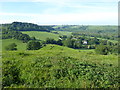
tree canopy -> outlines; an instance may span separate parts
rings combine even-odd
[[[27,50],[37,50],[41,48],[42,46],[40,42],[33,40],[32,40],[28,42],[27,45]]]

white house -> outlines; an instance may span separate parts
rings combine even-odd
[[[87,44],[88,43],[85,39],[83,42],[83,44]]]

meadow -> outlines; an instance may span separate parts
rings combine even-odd
[[[17,49],[22,51],[25,50],[26,50],[26,46],[27,44],[22,42],[22,41],[14,39],[3,39],[2,42],[2,50],[5,51],[5,47],[12,43],[15,43],[17,45]]]
[[[59,38],[59,35],[70,35],[71,33],[66,31],[66,32],[59,31],[58,33],[60,34],[49,33],[51,32],[47,32],[33,31],[24,31],[21,33],[27,34],[31,37],[35,37],[37,39],[42,40],[46,40],[46,38],[52,38],[56,40],[60,39]]]

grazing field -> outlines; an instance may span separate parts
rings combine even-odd
[[[24,31],[21,33],[27,34],[31,37],[35,37],[37,39],[42,40],[46,40],[46,38],[52,38],[56,40],[58,40],[59,36],[59,34],[55,34],[47,32],[43,32],[35,31]]]
[[[118,82],[119,80],[117,72],[118,72],[118,56],[116,55],[98,55],[93,51],[95,50],[77,50],[66,47],[56,45],[52,45],[50,44],[38,50],[24,51],[3,51],[3,87],[30,88],[79,88],[105,88],[109,87],[114,88],[118,88],[119,86]]]
[[[17,45],[17,49],[20,50],[26,50],[26,43],[21,42],[23,41],[12,39],[3,39],[2,42],[2,50],[4,51],[6,46],[7,46],[12,43],[15,43]]]
[[[56,40],[58,40],[59,36],[61,35],[65,35],[70,36],[71,34],[71,32],[63,31],[58,31],[57,30],[58,34],[50,33],[51,32],[47,32],[33,31],[24,31],[21,33],[27,34],[32,37],[36,37],[36,39],[45,40],[47,39],[45,38],[52,38]],[[54,32],[54,31],[53,30],[53,32]]]

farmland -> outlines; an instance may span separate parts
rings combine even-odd
[[[45,40],[47,38],[53,38],[57,40],[59,37],[60,36],[52,33],[44,32],[31,31],[25,31],[27,32],[24,31],[23,33],[27,34],[32,37],[35,36],[37,38],[35,39]]]
[[[46,40],[46,38],[52,38],[56,40],[58,40],[60,34],[61,35],[66,35],[70,36],[71,34],[71,32],[63,31],[58,31],[58,34],[56,34],[48,32],[44,32],[32,31],[24,31],[21,33],[27,34],[32,37],[33,37],[37,38],[35,39]],[[54,32],[54,31],[53,30],[53,32]]]

